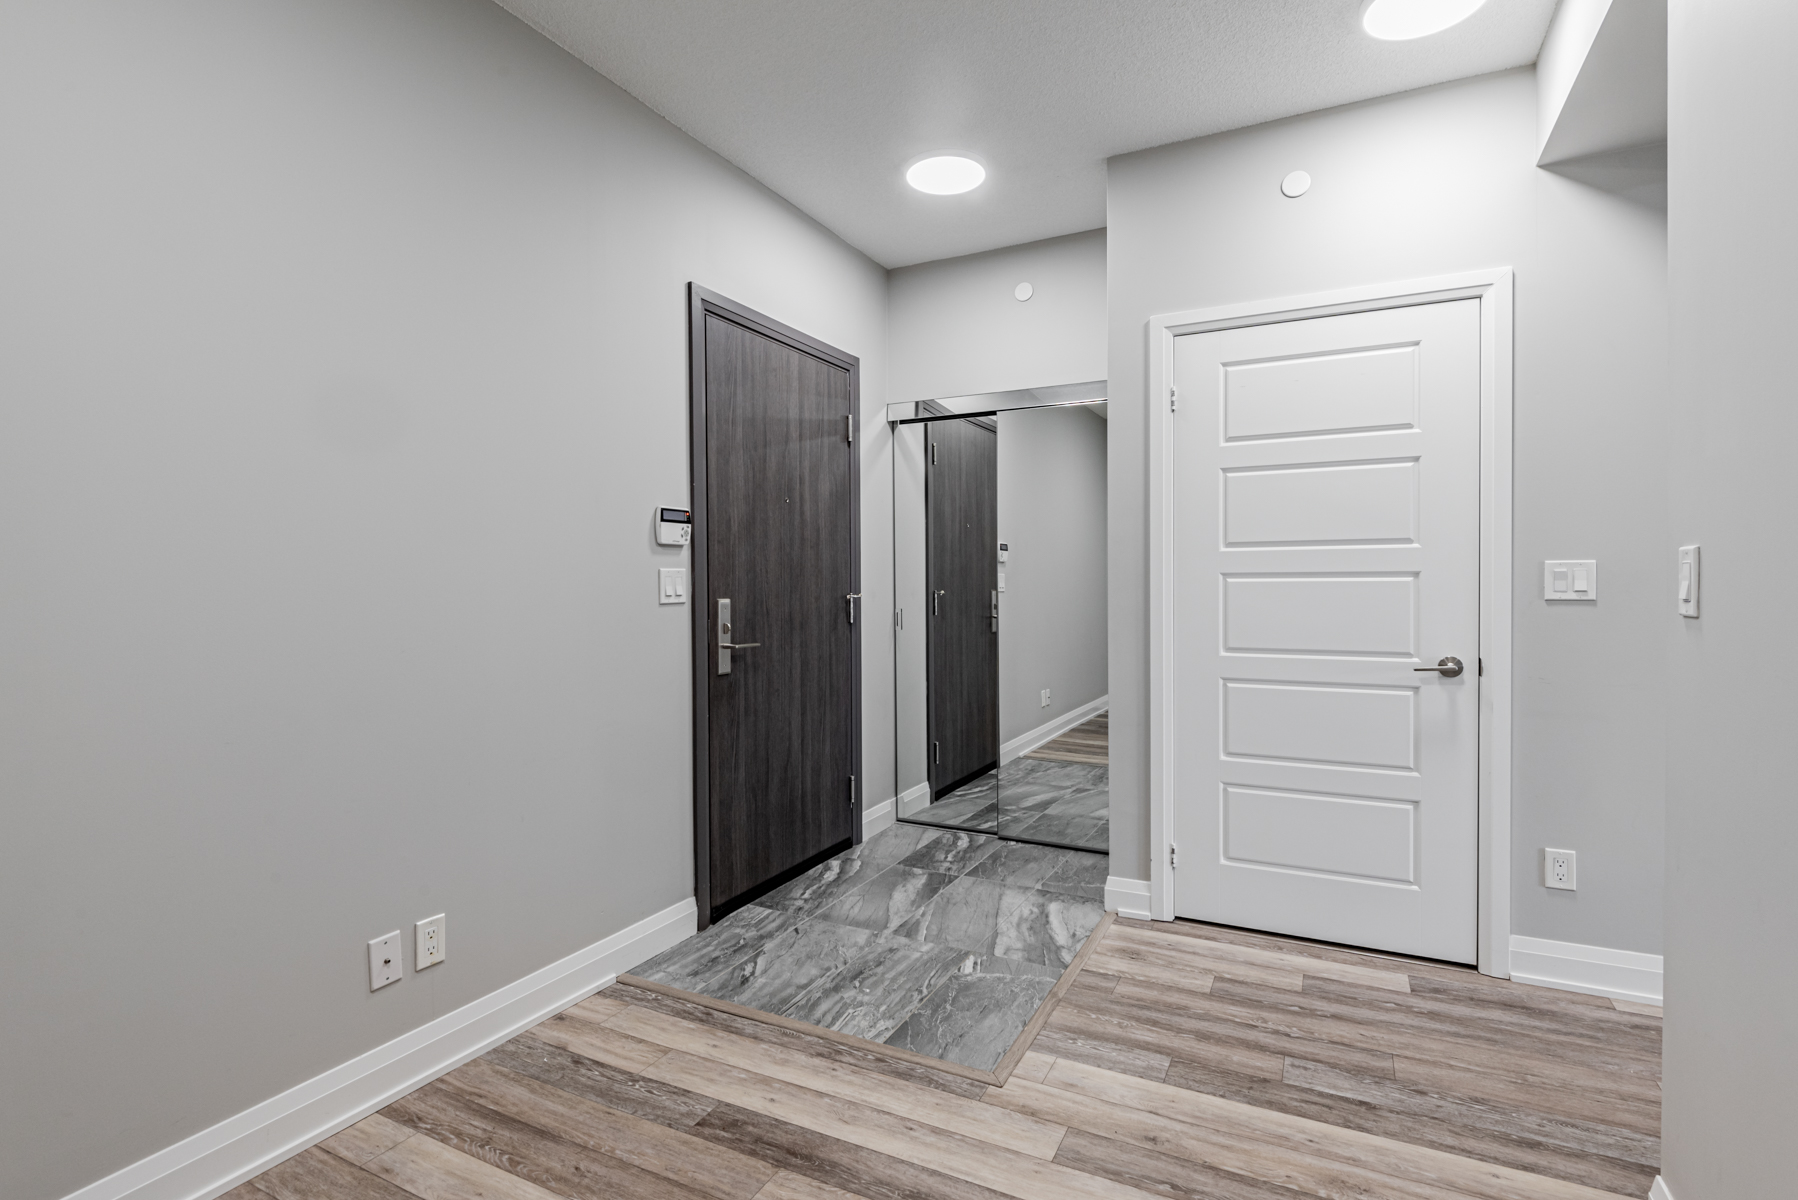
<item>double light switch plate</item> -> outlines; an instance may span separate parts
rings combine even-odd
[[[1589,601],[1597,599],[1597,565],[1595,560],[1549,560],[1544,563],[1544,599],[1550,601]]]

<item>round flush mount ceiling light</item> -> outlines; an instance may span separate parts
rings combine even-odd
[[[1362,24],[1367,33],[1377,39],[1391,41],[1411,40],[1435,34],[1456,25],[1470,16],[1484,4],[1485,0],[1368,0],[1362,11]]]
[[[1311,176],[1303,170],[1295,170],[1284,177],[1281,183],[1281,192],[1285,197],[1295,199],[1304,195],[1310,188],[1312,181]]]
[[[907,182],[915,189],[932,195],[953,195],[967,192],[979,186],[985,180],[986,170],[972,159],[954,155],[940,155],[923,159],[910,166],[905,175]]]

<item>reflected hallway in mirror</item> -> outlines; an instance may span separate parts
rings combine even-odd
[[[1103,400],[979,411],[979,397],[959,399],[908,406],[894,426],[895,577],[894,622],[898,813],[904,821],[1098,853],[1110,849],[1106,613],[1106,408]]]

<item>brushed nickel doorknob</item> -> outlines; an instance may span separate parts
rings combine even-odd
[[[1439,672],[1442,677],[1451,678],[1461,675],[1464,671],[1464,664],[1456,657],[1451,656],[1442,658],[1436,666],[1430,667],[1413,668],[1417,672]]]

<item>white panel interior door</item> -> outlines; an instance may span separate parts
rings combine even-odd
[[[1471,299],[1185,335],[1174,342],[1178,410],[1173,417],[1172,779],[1176,914],[1204,920],[1472,964],[1477,952],[1480,302]],[[1466,665],[1458,678],[1420,670],[1452,655]]]

